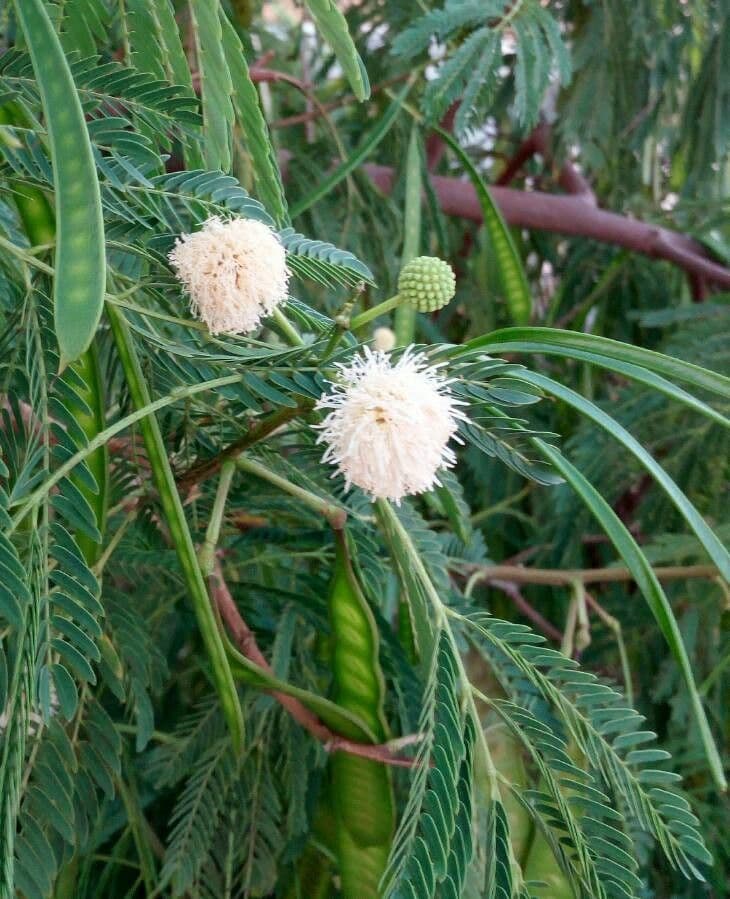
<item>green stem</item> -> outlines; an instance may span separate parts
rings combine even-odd
[[[579,315],[588,310],[601,295],[611,286],[626,266],[630,258],[629,251],[624,251],[617,256],[606,268],[598,281],[589,294],[585,297],[571,309],[554,322],[557,305],[550,312],[544,324],[558,328],[565,328]]]
[[[404,213],[404,240],[401,258],[401,268],[417,256],[420,250],[421,236],[422,168],[419,135],[419,124],[414,121],[412,125],[407,153]],[[402,593],[398,600],[398,637],[408,658],[413,662],[417,659],[416,641],[413,618],[407,598]],[[399,347],[411,345],[415,341],[416,325],[416,309],[409,304],[404,303],[397,308],[394,318],[395,344]]]
[[[99,556],[92,570],[100,581],[104,570],[104,569],[111,556],[118,546],[126,531],[136,517],[138,512],[137,507],[133,506],[127,513],[121,524],[120,524]]]
[[[185,319],[159,312],[151,308],[146,308],[129,302],[122,298],[122,294],[107,294],[106,301],[146,317],[168,322],[180,326],[200,331],[207,331],[207,327],[204,323],[196,321],[192,319]]]
[[[180,741],[178,737],[173,734],[154,730],[151,734],[151,739],[158,743],[166,745],[177,745]],[[132,736],[136,736],[138,732],[138,727],[134,724],[126,724],[115,721],[115,728],[118,732]]]
[[[418,255],[420,247],[421,227],[422,178],[419,133],[419,126],[414,122],[412,126],[407,154],[404,217],[404,241],[401,260],[401,268]],[[412,344],[415,339],[416,309],[408,304],[403,304],[396,310],[395,317],[396,346],[406,346]]]
[[[324,365],[340,344],[342,339],[342,335],[352,327],[351,316],[358,299],[358,294],[362,293],[364,285],[362,285],[357,294],[349,299],[342,307],[335,317],[335,319],[329,339],[320,360],[320,365]]]
[[[335,315],[333,327],[327,344],[320,361],[322,365],[328,360],[337,348],[345,332],[351,328],[351,313],[357,301],[357,295],[345,302],[339,313]]]
[[[145,892],[149,895],[154,887],[156,876],[156,868],[148,837],[149,825],[143,814],[135,788],[127,782],[124,777],[116,776],[115,783],[125,810],[139,860],[141,875],[144,881]]]
[[[239,469],[267,481],[277,487],[297,498],[310,508],[324,517],[335,530],[341,530],[344,526],[347,516],[346,510],[338,505],[331,504],[325,499],[293,483],[287,479],[271,471],[263,465],[249,458],[241,456],[237,459],[236,464]]]
[[[235,472],[235,466],[233,462],[227,461],[222,464],[219,482],[204,542],[199,552],[199,563],[204,577],[209,577],[213,572],[215,565],[215,555],[225,510],[225,506]]]
[[[296,347],[304,345],[304,341],[298,331],[278,306],[272,313],[271,317],[286,340],[290,345]]]
[[[365,723],[358,716],[328,699],[303,688],[279,679],[266,668],[248,658],[229,642],[228,647],[228,654],[232,664],[234,674],[248,687],[278,694],[295,699],[303,707],[319,719],[314,726],[324,726],[324,730],[317,735],[319,739],[330,739],[332,732],[337,740],[340,734],[353,734],[355,737],[345,737],[343,742],[351,744],[378,744],[377,738]]]
[[[528,495],[532,488],[532,484],[527,484],[524,488],[489,507],[483,509],[471,516],[471,523],[474,528],[490,517],[499,514],[519,502]]]
[[[388,312],[397,307],[401,304],[401,296],[397,294],[392,297],[361,313],[351,319],[350,326],[350,330],[356,330],[376,318]]]
[[[624,682],[624,691],[626,695],[627,702],[630,707],[634,707],[634,696],[632,675],[625,643],[623,637],[621,624],[618,619],[609,614],[590,594],[585,593],[586,602],[613,633],[617,644]]]
[[[474,701],[473,689],[464,666],[459,646],[450,624],[449,617],[453,615],[452,610],[443,603],[422,559],[410,536],[390,504],[386,500],[376,500],[376,510],[383,526],[398,537],[400,544],[408,555],[411,572],[419,580],[424,596],[434,615],[428,615],[429,620],[424,622],[416,622],[416,631],[423,634],[431,625],[436,632],[443,631],[448,638],[457,666],[459,679],[463,688],[462,695],[472,719],[478,738],[475,749],[475,778],[483,792],[493,800],[499,800],[499,792],[497,782],[497,773],[489,750],[479,714]],[[428,614],[427,605],[419,609],[413,608],[412,614]]]
[[[350,325],[345,326],[341,323],[336,323],[333,327],[332,331],[324,352],[321,358],[321,363],[324,364],[332,355],[339,345],[343,335]]]
[[[201,635],[211,666],[212,674],[234,745],[240,750],[244,739],[244,721],[238,695],[215,615],[209,597],[173,474],[160,428],[156,418],[147,411],[139,423],[172,542],[175,547]],[[108,304],[107,311],[117,348],[133,402],[139,411],[152,405],[148,389],[126,320],[117,308]]]
[[[702,696],[706,695],[728,667],[730,667],[730,651],[720,661],[699,687],[699,691]]]
[[[55,275],[55,269],[51,266],[38,259],[29,252],[6,238],[0,236],[0,247],[6,250],[26,264],[37,269],[45,274],[52,276]]]

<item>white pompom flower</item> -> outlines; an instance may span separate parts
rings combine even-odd
[[[206,221],[200,231],[181,235],[168,257],[179,279],[190,297],[192,313],[203,321],[212,335],[223,332],[248,333],[256,329],[263,319],[287,298],[289,273],[286,266],[286,253],[276,234],[265,224],[251,219],[237,218],[226,220],[214,216]]]
[[[322,461],[333,464],[344,477],[348,488],[354,484],[374,498],[390,499],[399,504],[403,497],[427,491],[440,484],[437,472],[455,465],[456,457],[448,442],[457,439],[458,422],[467,418],[459,407],[465,404],[453,398],[449,387],[450,381],[441,376],[437,367],[429,365],[425,355],[408,348],[394,364],[387,353],[364,347],[364,355],[356,357],[349,365],[338,365],[339,372],[330,392],[321,397],[315,408],[330,411],[318,427],[322,430],[317,442],[327,444]]]

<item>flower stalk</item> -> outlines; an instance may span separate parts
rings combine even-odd
[[[279,307],[272,311],[271,318],[276,326],[289,345],[295,347],[304,346],[304,341],[299,332]]]
[[[404,214],[404,241],[400,265],[404,266],[417,256],[420,248],[421,236],[422,168],[418,123],[414,121],[412,126],[407,153]],[[416,309],[403,305],[395,313],[396,346],[407,346],[415,341]]]
[[[398,293],[393,296],[351,318],[349,325],[350,330],[356,330],[367,324],[376,318],[389,312],[401,304],[402,300],[402,296]]]
[[[333,504],[311,492],[293,483],[287,479],[271,471],[260,463],[247,457],[241,456],[235,461],[238,469],[268,482],[298,499],[316,512],[322,515],[335,530],[340,530],[344,527],[347,517],[347,512],[343,507]]]

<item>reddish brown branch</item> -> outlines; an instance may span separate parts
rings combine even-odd
[[[705,278],[691,271],[688,275],[688,279],[693,302],[703,302],[707,297],[709,293],[708,285]]]
[[[589,183],[572,162],[564,162],[561,167],[558,178],[558,183],[562,186],[565,191],[571,195],[595,206],[598,204],[592,188]]]
[[[374,760],[388,765],[400,767],[413,767],[415,763],[413,759],[402,758],[395,755],[390,746],[383,744],[367,744],[349,740],[337,734],[329,728],[310,710],[297,699],[278,691],[270,691],[271,695],[287,710],[294,720],[325,746],[328,752],[342,751],[353,755]],[[255,636],[242,617],[225,582],[218,563],[209,581],[210,594],[237,647],[244,656],[266,672],[271,673],[271,667],[258,646]]]
[[[431,172],[435,171],[445,152],[446,146],[444,139],[437,133],[431,133],[426,140],[426,158],[428,171]],[[457,100],[449,106],[440,123],[440,128],[445,131],[451,132],[453,128],[456,115],[461,101]]]
[[[220,451],[217,455],[192,466],[177,477],[177,482],[179,489],[184,490],[213,476],[218,472],[223,462],[237,457],[246,449],[267,436],[292,419],[311,409],[313,405],[313,401],[302,400],[295,408],[284,407],[276,412],[251,424],[248,431],[239,438]]]
[[[512,157],[508,160],[504,169],[495,182],[496,186],[508,186],[519,173],[523,167],[534,155],[544,153],[550,126],[542,120],[519,146]]]
[[[730,269],[710,260],[701,244],[682,234],[659,226],[603,210],[585,201],[583,196],[558,196],[537,191],[531,192],[502,187],[491,187],[491,194],[508,223],[513,226],[589,238],[623,247],[650,257],[674,263],[689,273],[694,273],[719,287],[730,288]],[[432,185],[444,213],[482,222],[482,210],[476,193],[470,182],[453,177],[432,176]],[[394,169],[383,165],[367,164],[362,167],[376,186],[385,193],[390,193],[394,183]]]
[[[250,74],[251,80],[255,83],[265,82],[270,83],[285,82],[295,87],[301,92],[307,94],[311,93],[311,86],[301,79],[287,73],[258,66],[250,69]]]
[[[540,154],[546,162],[552,162],[550,149],[551,129],[547,122],[541,121],[520,146],[513,157],[508,163],[503,173],[497,180],[497,186],[508,186],[524,165],[533,155]],[[563,163],[558,173],[558,183],[567,193],[580,198],[589,203],[596,205],[596,200],[592,187],[572,162],[568,160]]]
[[[561,166],[558,181],[570,196],[556,196],[549,193],[513,190],[505,187],[534,153],[548,154],[549,126],[542,122],[520,147],[491,191],[508,224],[518,227],[584,237],[619,246],[649,257],[668,261],[682,268],[692,280],[695,297],[702,298],[709,284],[730,289],[730,269],[712,260],[700,243],[678,232],[600,209],[589,183],[569,160]],[[481,208],[475,191],[470,183],[454,177],[431,176],[434,189],[444,213],[482,222]],[[291,75],[257,66],[250,71],[253,81],[285,81],[309,96],[316,108],[300,116],[277,122],[278,126],[308,120],[312,117],[327,116],[328,108],[314,97],[308,85]],[[377,186],[386,193],[391,193],[394,181],[394,169],[367,163],[363,168]],[[432,157],[440,152],[439,143],[434,143],[430,148]],[[455,104],[449,112],[455,112]]]

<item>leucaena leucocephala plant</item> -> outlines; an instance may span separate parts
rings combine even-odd
[[[0,899],[163,897],[586,899],[720,896],[728,869],[725,800],[728,575],[720,483],[728,458],[727,302],[727,243],[721,218],[710,215],[711,172],[727,168],[727,137],[712,124],[713,64],[730,40],[730,15],[708,0],[701,15],[616,0],[615,5],[517,2],[255,4],[220,0],[13,0],[0,10]],[[623,231],[596,200],[617,206],[630,196]],[[698,126],[676,142],[667,123],[685,115]]]

